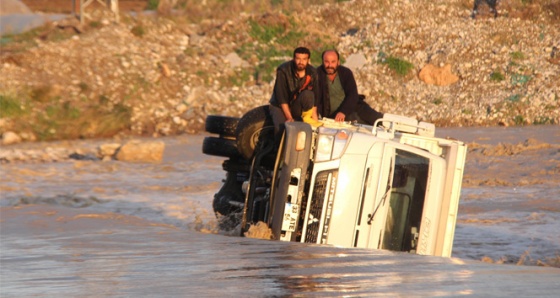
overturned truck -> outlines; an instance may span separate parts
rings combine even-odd
[[[321,119],[322,126],[315,127],[303,122],[287,122],[282,133],[275,135],[267,105],[249,111],[241,118],[211,115],[206,118],[206,131],[219,136],[207,136],[203,143],[203,153],[228,158],[222,163],[227,175],[221,188],[214,196],[213,207],[218,217],[229,219],[240,228],[240,235],[246,235],[252,225],[263,222],[270,228],[271,238],[276,240],[402,251],[424,255],[451,256],[467,145],[458,140],[435,138],[435,125],[399,115],[387,114],[372,126],[355,123],[337,122],[331,119]]]

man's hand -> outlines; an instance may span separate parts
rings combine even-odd
[[[345,114],[341,112],[338,112],[335,117],[335,121],[339,122],[343,122],[345,119]]]
[[[280,106],[283,112],[286,119],[286,122],[294,122],[294,120],[290,111],[289,105],[287,104],[281,104]]]

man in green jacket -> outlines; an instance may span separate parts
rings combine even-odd
[[[312,125],[319,126],[316,107],[318,86],[317,73],[316,69],[309,64],[311,54],[309,49],[304,47],[297,47],[293,53],[293,59],[282,64],[277,68],[276,77],[273,93],[270,100],[270,111],[275,127],[277,133],[280,129],[280,125],[286,122],[303,121]]]
[[[340,60],[339,53],[335,50],[328,50],[322,53],[323,64],[317,69],[318,75],[319,87],[317,107],[318,112],[321,116],[334,119],[339,122],[344,121],[356,121],[366,124],[373,125],[377,119],[383,118],[383,114],[373,109],[363,100],[363,96],[358,94],[356,82],[352,72],[349,68],[340,65]]]

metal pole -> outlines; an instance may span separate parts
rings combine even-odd
[[[84,23],[84,0],[80,0],[80,24],[83,25]]]
[[[110,4],[111,10],[115,15],[115,19],[118,24],[120,20],[119,9],[119,7],[118,0],[110,0],[111,2],[111,6]]]

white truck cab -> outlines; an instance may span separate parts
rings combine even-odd
[[[302,241],[350,247],[358,247],[406,251],[427,255],[450,256],[452,247],[466,148],[462,142],[436,138],[433,125],[394,115],[385,114],[382,127],[355,126],[349,125],[343,127],[330,121],[324,121],[325,125],[317,129],[316,151],[310,185],[313,191],[307,203],[302,232]]]
[[[228,204],[239,207],[241,231],[244,235],[254,223],[264,222],[270,227],[272,239],[340,246],[390,250],[437,256],[451,257],[463,171],[466,155],[466,145],[462,142],[450,139],[436,138],[434,125],[398,115],[385,114],[383,118],[372,126],[349,123],[338,123],[331,119],[321,119],[322,126],[314,127],[302,122],[286,123],[281,140],[268,137],[268,146],[264,145],[267,141],[254,142],[254,154],[251,158],[230,156],[229,164],[243,162],[247,165],[245,171],[238,166],[234,173],[241,190],[240,195],[244,199],[230,200]],[[216,194],[215,200],[223,200],[224,194],[231,191],[231,187],[226,191]],[[241,118],[239,127],[246,127]],[[226,170],[232,166],[223,166]]]

